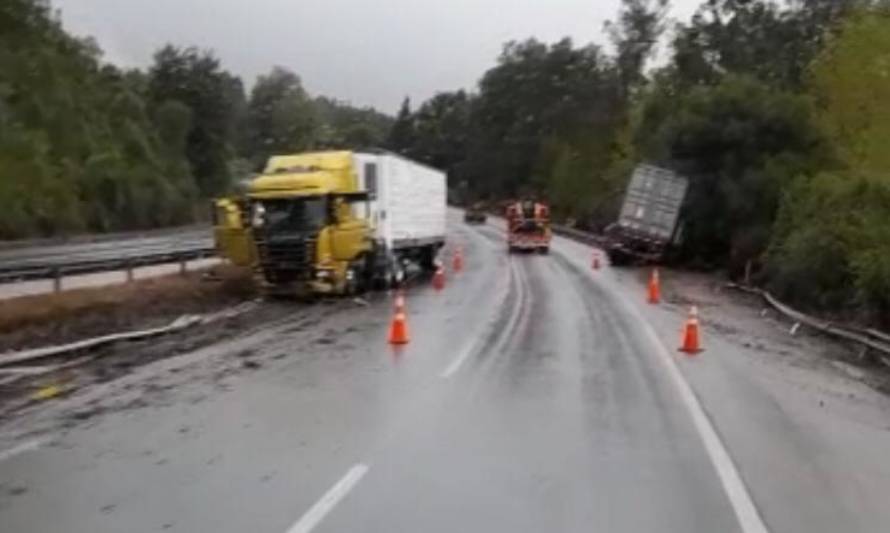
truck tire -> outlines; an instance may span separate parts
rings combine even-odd
[[[542,255],[548,255],[549,253],[549,246],[545,246],[538,249],[538,252]]]

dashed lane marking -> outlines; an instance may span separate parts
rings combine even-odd
[[[361,480],[368,471],[370,466],[360,463],[355,465],[332,487],[289,529],[286,533],[310,533]]]

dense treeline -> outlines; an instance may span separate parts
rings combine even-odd
[[[0,3],[0,239],[160,227],[194,221],[207,211],[205,199],[226,191],[259,167],[268,153],[320,147],[349,147],[382,144],[393,122],[387,115],[321,97],[313,99],[305,92],[297,75],[279,67],[259,78],[247,97],[242,80],[225,70],[213,53],[195,48],[162,47],[147,70],[123,70],[102,61],[100,48],[93,40],[76,38],[65,33],[48,0],[5,0]]]
[[[612,46],[578,45],[567,39],[549,45],[532,39],[508,43],[473,91],[442,92],[414,107],[406,98],[395,120],[375,111],[308,94],[296,73],[278,67],[259,77],[249,91],[209,50],[165,46],[146,70],[122,70],[103,62],[97,44],[65,34],[46,0],[6,0],[0,4],[0,239],[68,233],[154,227],[192,221],[205,210],[205,198],[224,192],[259,168],[269,154],[309,149],[384,146],[449,171],[452,188],[465,198],[499,199],[530,193],[547,197],[559,218],[598,230],[613,220],[631,169],[642,160],[672,167],[691,179],[678,258],[687,264],[727,268],[734,277],[746,271],[785,297],[816,308],[862,312],[887,322],[890,315],[890,151],[885,147],[890,137],[890,8],[885,0],[706,0],[689,21],[669,21],[667,0],[623,0],[619,14],[605,29]],[[667,42],[666,62],[651,66],[658,42]]]
[[[467,198],[500,199],[529,192],[549,198],[558,216],[598,230],[614,219],[630,169],[641,160],[668,166],[690,177],[691,185],[684,212],[684,240],[677,257],[686,264],[727,268],[734,277],[747,271],[792,301],[816,308],[863,312],[886,323],[890,309],[890,134],[890,9],[886,3],[851,0],[793,0],[782,4],[761,0],[706,0],[691,19],[668,26],[666,0],[623,0],[620,14],[606,29],[613,46],[607,51],[595,45],[577,47],[568,39],[549,45],[534,40],[507,43],[495,66],[482,75],[477,92],[442,92],[414,109],[405,101],[388,140],[395,150],[450,170],[453,186]],[[645,69],[660,38],[668,38],[668,61],[657,68]]]

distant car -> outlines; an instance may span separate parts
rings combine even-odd
[[[484,209],[484,206],[479,204],[474,204],[474,205],[466,209],[464,215],[464,221],[468,224],[484,224],[487,219],[487,215]]]

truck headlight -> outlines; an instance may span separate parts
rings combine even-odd
[[[251,217],[251,225],[256,228],[262,227],[266,221],[266,210],[262,203],[257,202],[253,206]]]

